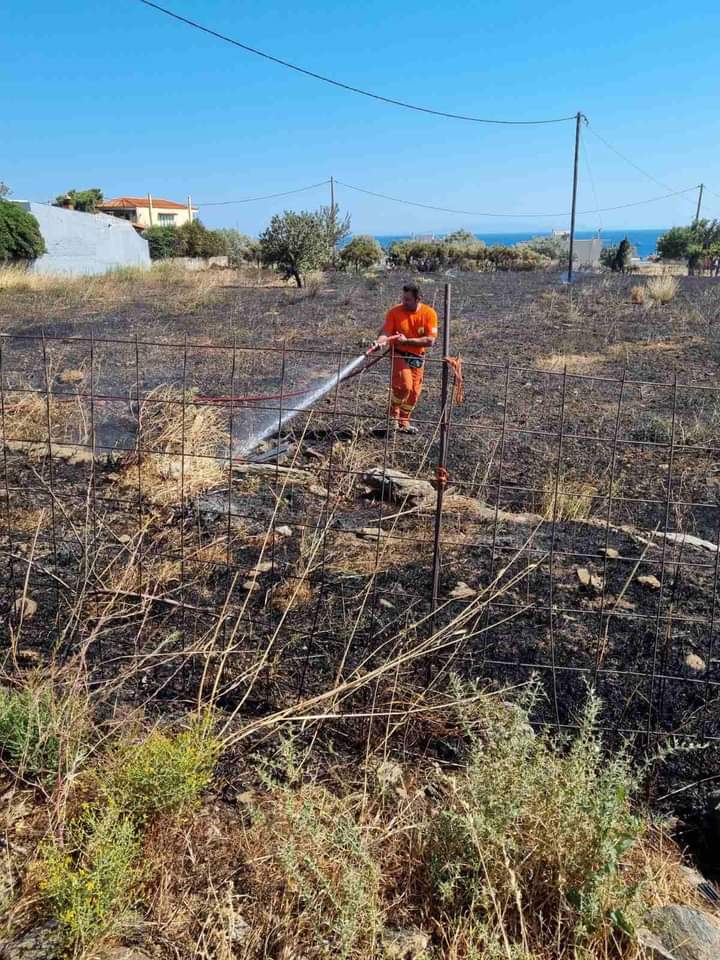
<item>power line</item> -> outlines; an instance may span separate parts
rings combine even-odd
[[[598,228],[601,232],[603,227],[602,218],[600,212],[599,203],[594,176],[593,175],[590,162],[589,151],[587,147],[586,139],[582,136],[581,143],[582,153],[591,185],[598,219]]]
[[[167,16],[215,38],[239,48],[247,52],[304,75],[350,92],[382,102],[418,112],[456,120],[478,123],[502,125],[535,125],[560,123],[577,119],[575,115],[565,117],[535,120],[514,120],[482,118],[436,110],[378,94],[345,83],[317,73],[287,61],[248,45],[192,20],[149,0],[139,0],[143,4],[160,12]]]
[[[197,201],[197,206],[207,207],[249,203],[264,200],[279,198],[319,188],[329,184],[331,180],[327,179],[318,183],[287,191],[265,195],[234,200],[218,201]]]
[[[673,188],[661,181],[645,170],[611,144],[595,130],[588,120],[586,125],[592,134],[608,149],[646,178],[667,191],[672,191]]]
[[[438,206],[391,196],[349,184],[336,179],[336,184],[361,193],[390,201],[440,212],[470,216],[519,219],[526,218],[540,219],[544,218],[567,217],[571,215],[569,211],[558,213],[500,213],[463,210]],[[676,196],[688,193],[698,188],[694,186],[684,190],[672,192],[662,196],[609,207],[578,211],[579,214],[584,215],[614,211],[664,200]]]

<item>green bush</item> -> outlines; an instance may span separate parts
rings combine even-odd
[[[140,742],[120,745],[104,775],[103,789],[119,807],[140,823],[159,814],[174,813],[195,803],[212,778],[213,767],[220,753],[220,742],[212,735],[206,718],[195,719],[187,729],[177,734],[155,730]]]
[[[39,890],[62,929],[68,945],[85,951],[107,938],[118,935],[131,919],[141,875],[137,864],[141,848],[141,842],[132,819],[110,801],[101,805],[87,806],[81,816],[69,823],[62,841],[50,841],[41,846],[35,869]]]
[[[449,268],[471,271],[520,270],[544,269],[551,263],[548,258],[525,246],[508,246],[496,245],[488,247],[481,241],[470,242],[466,240],[456,243],[429,241],[404,240],[395,242],[389,249],[388,260],[392,266],[412,269],[422,272],[436,272]]]
[[[500,922],[510,940],[520,943],[531,929],[535,943],[550,931],[562,932],[563,943],[573,943],[580,949],[606,928],[629,930],[639,905],[637,888],[625,879],[622,860],[641,836],[644,827],[630,805],[638,783],[625,753],[604,753],[597,730],[598,702],[590,697],[576,738],[562,745],[534,733],[523,709],[512,710],[485,697],[483,713],[467,726],[471,744],[466,771],[450,779],[443,809],[432,822],[428,851],[431,883],[452,918],[473,917],[491,926]]]
[[[85,710],[80,700],[72,697],[60,696],[48,687],[14,689],[0,686],[0,750],[8,763],[22,776],[29,774],[42,780],[52,780],[75,766],[82,754],[87,722]]]
[[[9,201],[0,199],[0,262],[6,261],[26,261],[33,260],[45,253],[46,249],[39,227],[38,222],[34,215],[17,204]]]
[[[268,931],[270,938],[286,937],[293,944],[312,944],[311,956],[331,960],[373,956],[383,917],[380,899],[381,872],[367,845],[365,830],[357,818],[353,803],[335,797],[322,786],[310,785],[299,787],[275,785],[255,813],[254,822],[247,836],[248,850],[264,852],[247,892],[262,903],[267,921],[276,928]],[[287,930],[288,920],[295,929]]]
[[[96,213],[98,206],[103,202],[103,193],[101,189],[97,188],[89,188],[89,189],[78,191],[73,189],[64,194],[57,197],[54,205],[63,207],[68,206],[76,211],[90,213]]]
[[[370,268],[381,262],[384,254],[381,246],[373,237],[365,235],[358,235],[342,248],[339,255],[341,266],[346,269],[353,269],[357,271]]]
[[[177,227],[171,226],[153,226],[146,229],[143,233],[143,237],[148,243],[151,260],[160,260],[179,256],[180,240]]]

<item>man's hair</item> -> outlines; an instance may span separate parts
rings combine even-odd
[[[417,284],[412,282],[407,282],[409,283],[404,284],[402,288],[403,292],[407,293],[411,293],[416,299],[420,299],[420,290]]]

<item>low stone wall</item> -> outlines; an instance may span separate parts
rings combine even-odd
[[[188,271],[198,271],[215,268],[228,268],[230,259],[226,256],[215,256],[210,258],[190,257],[181,257],[171,258],[170,262],[178,265]]]

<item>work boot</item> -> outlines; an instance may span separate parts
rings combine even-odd
[[[418,431],[416,427],[410,424],[400,424],[398,428],[398,432],[403,434],[410,435],[416,435]]]

